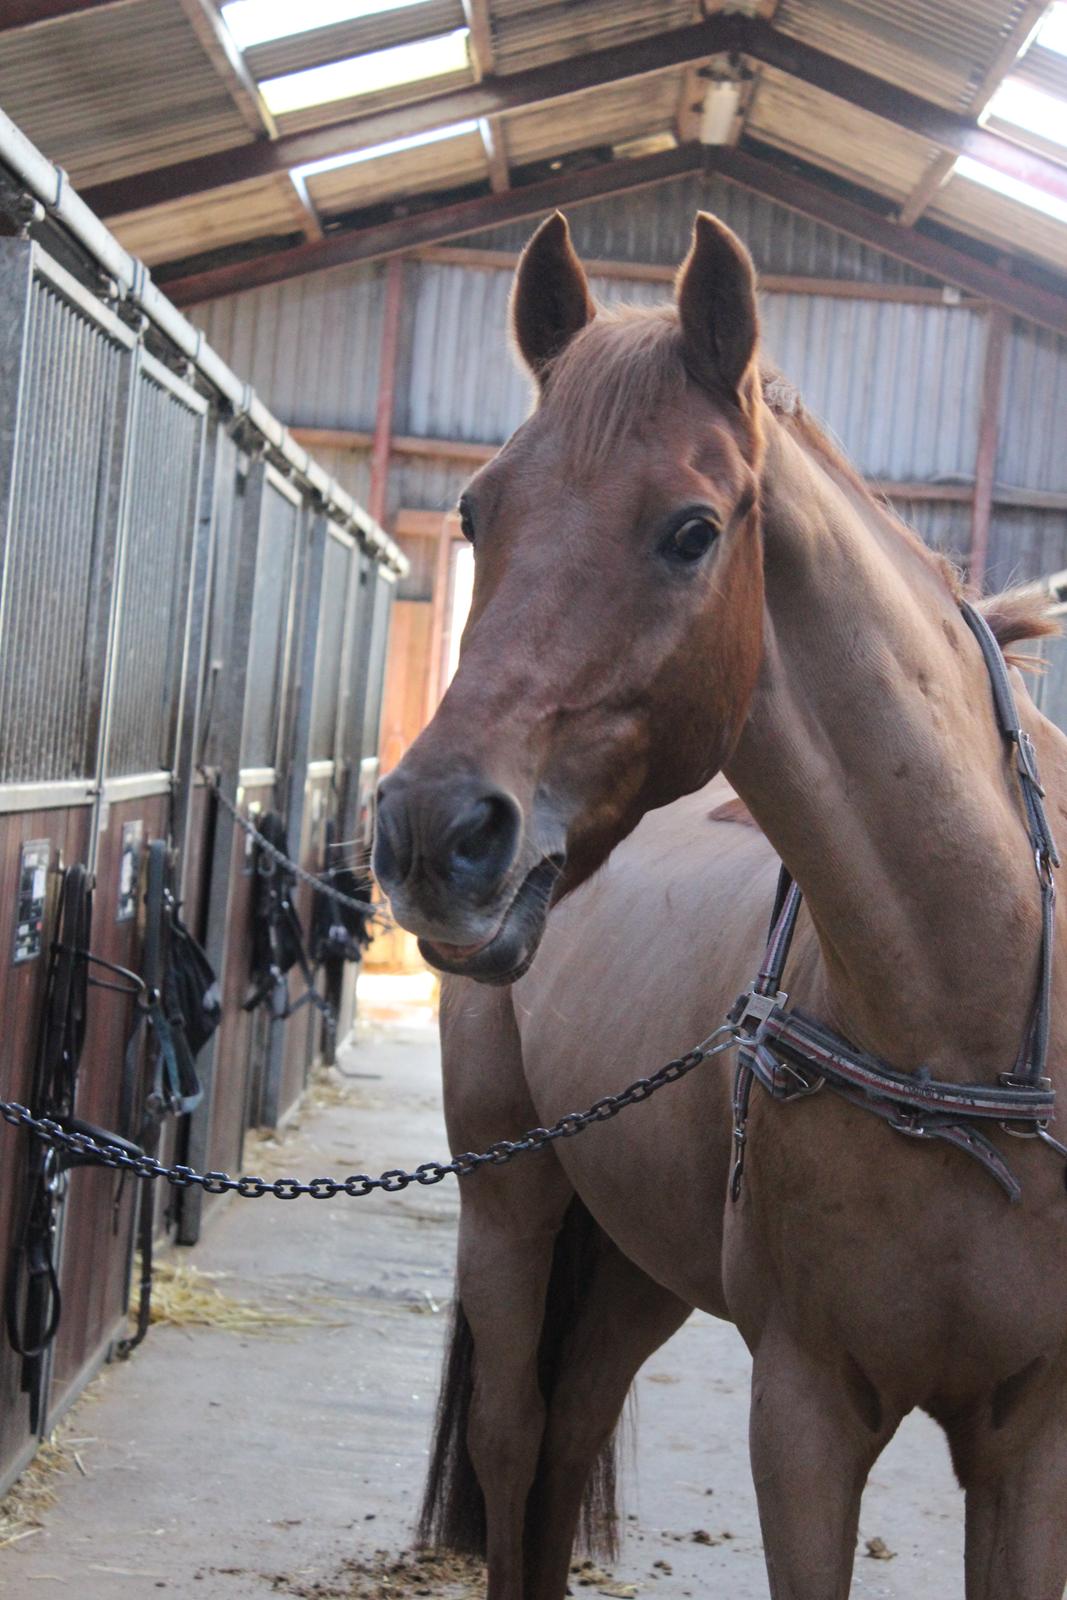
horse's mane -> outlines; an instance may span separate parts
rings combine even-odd
[[[676,308],[666,304],[652,307],[598,307],[597,315],[567,346],[553,364],[543,390],[542,403],[565,412],[568,461],[578,468],[593,466],[645,420],[683,396],[687,381]],[[959,568],[946,556],[930,548],[884,499],[875,495],[855,468],[805,408],[797,390],[768,363],[760,366],[763,395],[768,410],[830,477],[843,480],[874,517],[890,528],[936,571],[957,603],[965,595],[979,606],[1002,647],[1060,632],[1049,612],[1049,600],[1039,589],[1023,586],[980,598],[970,591]],[[1033,666],[1033,658],[1023,657],[1018,664]]]
[[[883,524],[888,526],[940,575],[956,603],[967,597],[982,612],[1002,649],[1014,643],[1059,634],[1061,629],[1050,613],[1048,596],[1032,585],[1021,585],[982,597],[969,585],[958,565],[942,553],[934,550],[899,516],[885,498],[875,495],[851,462],[804,407],[799,395],[780,374],[765,365],[761,370],[764,398],[772,412],[791,429],[808,454],[818,459],[831,474],[843,478]],[[1032,670],[1043,663],[1029,655],[1008,655],[1013,664]]]

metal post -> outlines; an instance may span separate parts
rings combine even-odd
[[[236,805],[240,774],[240,740],[244,714],[256,568],[267,467],[258,460],[249,468],[232,577],[233,615],[216,723],[219,731],[219,785],[223,794]],[[210,874],[205,950],[220,980],[224,986],[232,895],[231,869],[235,825],[226,810],[217,807]],[[219,1033],[215,1034],[200,1058],[199,1071],[204,1094],[198,1109],[190,1115],[186,1157],[188,1164],[201,1168],[208,1163]],[[177,1236],[180,1243],[193,1244],[199,1239],[203,1207],[203,1192],[196,1187],[182,1192]]]
[[[297,644],[294,653],[295,669],[289,697],[292,736],[285,739],[279,762],[280,772],[287,771],[284,811],[289,849],[294,859],[300,861],[306,797],[307,770],[327,528],[326,517],[320,510],[312,518],[304,569]],[[275,1127],[284,1108],[280,1103],[290,1024],[272,1023],[258,1119],[264,1126]],[[283,791],[283,779],[279,779],[279,790]]]
[[[172,840],[179,851],[180,893],[184,900],[189,894],[187,847],[197,762],[202,736],[201,718],[208,666],[207,661],[210,634],[209,601],[217,548],[215,518],[216,477],[222,427],[216,416],[209,424],[203,446],[197,501],[197,514],[189,591],[178,732],[175,757],[172,820]]]

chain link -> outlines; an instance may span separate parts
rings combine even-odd
[[[413,1184],[431,1186],[450,1176],[467,1177],[485,1165],[501,1166],[526,1153],[540,1150],[557,1140],[576,1136],[592,1125],[610,1120],[629,1106],[642,1103],[665,1086],[679,1080],[705,1061],[731,1048],[737,1040],[733,1025],[725,1023],[689,1052],[670,1061],[649,1077],[639,1078],[618,1093],[603,1096],[584,1112],[567,1113],[550,1127],[532,1128],[514,1140],[500,1140],[481,1152],[464,1152],[445,1161],[422,1162],[413,1172],[393,1168],[376,1176],[356,1174],[340,1179],[321,1177],[305,1182],[287,1176],[271,1181],[251,1174],[235,1178],[221,1171],[202,1173],[182,1164],[166,1166],[147,1154],[136,1154],[103,1138],[68,1129],[52,1119],[36,1117],[18,1102],[0,1101],[0,1116],[10,1125],[23,1128],[40,1141],[107,1168],[124,1171],[144,1180],[164,1180],[176,1188],[198,1187],[210,1194],[233,1192],[249,1199],[270,1195],[285,1201],[299,1198],[332,1199],[339,1195],[361,1198],[377,1190],[396,1194]]]
[[[257,827],[223,791],[220,784],[212,782],[202,767],[200,774],[206,778],[217,800],[243,831],[252,838],[260,851],[299,880],[335,902],[383,924],[388,924],[389,919],[382,908],[369,899],[360,899],[345,894],[325,879],[307,870],[266,839]]]

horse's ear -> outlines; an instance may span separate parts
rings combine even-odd
[[[710,387],[723,387],[740,396],[745,378],[755,356],[758,334],[755,269],[746,248],[727,226],[708,213],[700,212],[696,218],[691,249],[676,278],[676,295],[686,367],[697,382]]]
[[[552,361],[595,314],[583,268],[573,248],[566,219],[558,211],[543,222],[525,248],[519,262],[511,301],[511,316],[514,335],[521,356],[535,377],[542,381]]]

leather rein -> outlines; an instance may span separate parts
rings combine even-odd
[[[989,676],[997,722],[1014,759],[1041,896],[1042,924],[1038,982],[1020,1052],[1013,1070],[999,1075],[995,1085],[949,1083],[935,1079],[925,1067],[907,1075],[858,1048],[800,1009],[786,1009],[788,997],[781,986],[802,900],[801,890],[783,865],[766,949],[754,984],[738,998],[729,1016],[739,1045],[733,1097],[735,1153],[730,1197],[738,1199],[743,1176],[749,1105],[754,1080],[775,1100],[785,1104],[828,1088],[859,1107],[883,1118],[894,1131],[915,1139],[938,1139],[972,1156],[995,1178],[1013,1204],[1021,1201],[1021,1187],[998,1148],[980,1128],[984,1122],[1017,1136],[1039,1138],[1067,1160],[1067,1148],[1047,1131],[1055,1109],[1055,1092],[1045,1071],[1049,1039],[1055,902],[1053,871],[1061,862],[1046,816],[1032,739],[1021,724],[1003,653],[985,618],[965,600],[960,609],[981,649]]]

